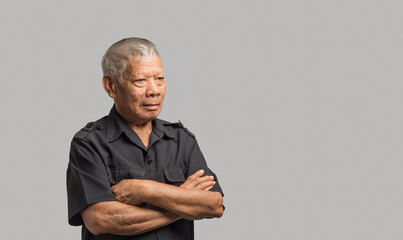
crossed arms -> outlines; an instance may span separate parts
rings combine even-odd
[[[180,187],[170,185],[149,180],[138,180],[136,179],[124,180],[113,186],[112,190],[115,196],[118,201],[99,202],[89,206],[81,212],[84,223],[91,232],[96,235],[106,233],[110,233],[118,235],[136,235],[157,229],[183,218],[190,220],[201,219],[211,217],[221,217],[223,213],[223,199],[221,193],[208,191],[215,185],[213,176],[203,176],[204,170],[199,170],[188,178]],[[144,202],[157,206],[153,209],[136,206]]]

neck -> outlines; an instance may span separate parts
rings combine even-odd
[[[139,136],[146,148],[148,148],[149,139],[152,131],[152,120],[147,120],[137,121],[133,119],[128,118],[128,117],[121,113],[120,112],[118,108],[116,108],[116,110],[120,116],[124,119],[130,128]]]
[[[137,134],[143,143],[146,148],[148,149],[149,140],[152,130],[152,125],[151,121],[147,121],[149,122],[141,123],[128,123],[129,127]]]
[[[134,130],[137,134],[137,131],[142,132],[147,131],[145,132],[150,131],[151,133],[152,127],[152,123],[151,121],[148,121],[144,122],[127,122],[130,128]]]
[[[126,114],[126,112],[121,110],[118,105],[114,104],[116,105],[114,106],[117,113],[124,119],[131,129],[133,129],[137,134],[137,131],[143,132],[144,131],[152,130],[152,119],[150,120],[141,120],[137,118],[139,117],[134,117]]]

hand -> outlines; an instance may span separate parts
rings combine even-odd
[[[144,202],[144,197],[145,191],[144,184],[145,184],[147,180],[131,179],[126,179],[121,181],[117,184],[111,187],[111,189],[115,196],[118,201],[127,204],[131,205],[136,206]]]
[[[206,176],[202,177],[203,173],[204,175],[204,170],[200,170],[195,173],[187,178],[187,180],[179,187],[190,189],[194,189],[205,190],[207,191],[211,189],[215,184],[214,177],[212,176]]]

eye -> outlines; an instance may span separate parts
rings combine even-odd
[[[147,80],[143,79],[131,79],[130,82],[134,84],[142,84]]]
[[[157,77],[156,79],[161,81],[164,80],[164,77]]]

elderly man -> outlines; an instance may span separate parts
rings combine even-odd
[[[194,135],[180,123],[171,123],[157,118],[162,108],[166,87],[160,56],[154,44],[143,38],[126,38],[112,45],[107,51],[102,60],[103,75],[103,86],[108,95],[114,99],[114,105],[108,115],[95,122],[90,122],[74,136],[71,144],[70,159],[67,172],[68,210],[69,224],[77,226],[82,224],[82,240],[94,239],[158,239],[169,240],[194,239],[193,220],[206,218],[221,217],[223,213],[223,193],[215,175],[207,166]]]

